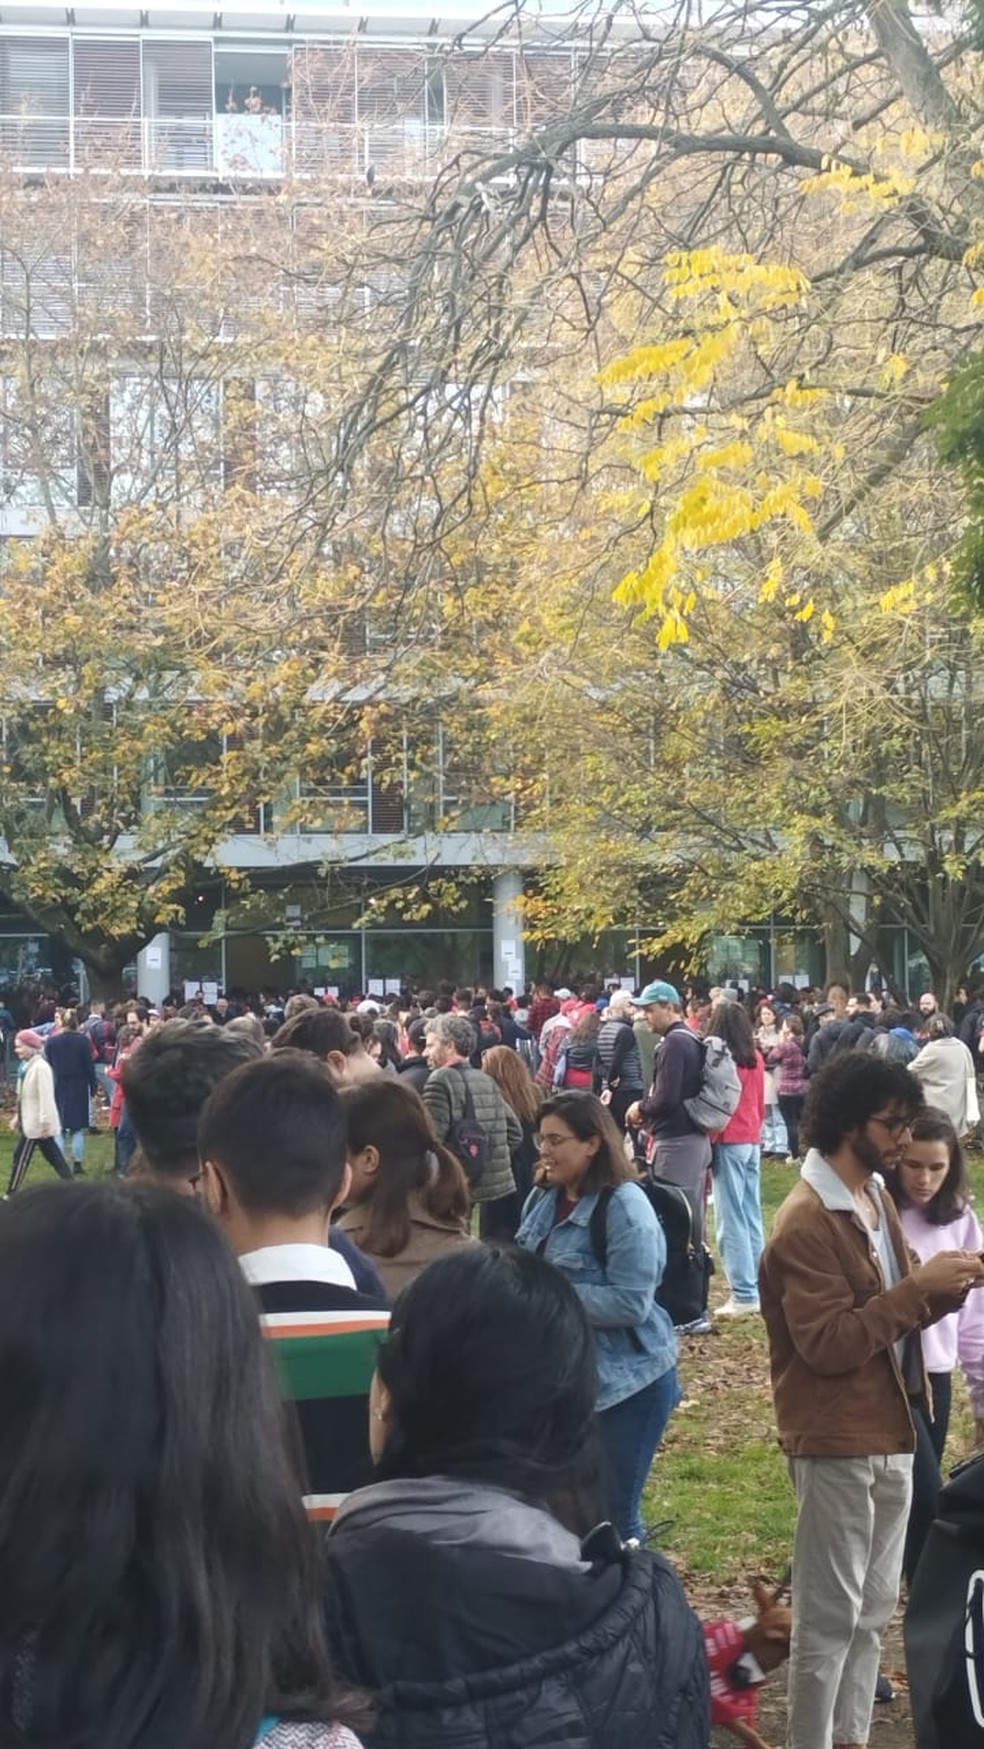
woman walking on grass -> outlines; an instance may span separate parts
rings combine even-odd
[[[16,1113],[9,1126],[20,1134],[14,1152],[7,1197],[12,1196],[23,1184],[35,1147],[62,1179],[72,1179],[72,1171],[59,1144],[60,1124],[52,1071],[44,1055],[44,1038],[29,1028],[15,1034],[14,1051],[22,1065],[18,1085]]]

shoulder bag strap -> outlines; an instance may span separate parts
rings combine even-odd
[[[464,1106],[463,1117],[468,1121],[473,1122],[477,1121],[472,1093],[468,1081],[467,1075],[460,1065],[456,1064],[451,1066],[460,1077],[463,1087]]]
[[[597,1195],[596,1203],[589,1219],[588,1227],[591,1246],[596,1259],[603,1269],[607,1265],[607,1233],[608,1211],[614,1192],[614,1186],[605,1186]]]

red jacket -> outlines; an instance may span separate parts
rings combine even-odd
[[[765,1106],[764,1096],[765,1078],[764,1060],[757,1050],[755,1067],[749,1068],[738,1065],[737,1070],[742,1090],[738,1105],[724,1130],[715,1136],[715,1140],[724,1143],[759,1143],[761,1139]]]

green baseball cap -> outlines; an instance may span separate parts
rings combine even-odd
[[[658,980],[647,984],[639,994],[633,998],[636,1005],[643,1007],[656,1003],[671,1004],[677,1007],[681,1007],[681,998],[679,993],[673,985],[665,981]]]

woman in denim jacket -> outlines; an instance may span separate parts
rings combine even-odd
[[[663,1230],[625,1155],[622,1139],[607,1109],[594,1094],[573,1091],[559,1093],[543,1104],[538,1117],[538,1144],[542,1161],[541,1187],[532,1192],[524,1207],[516,1243],[546,1257],[574,1286],[594,1330],[599,1378],[598,1423],[610,1470],[614,1520],[623,1538],[644,1539],[641,1506],[643,1488],[670,1415],[680,1398],[676,1371],[677,1339],[669,1316],[654,1298],[667,1259]],[[596,1254],[589,1225],[601,1191],[609,1187],[603,1264]]]

